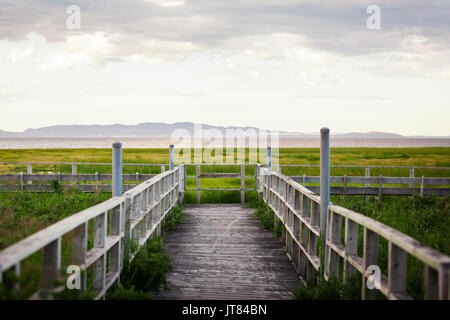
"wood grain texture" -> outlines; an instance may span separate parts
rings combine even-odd
[[[199,205],[188,207],[186,211],[186,217],[182,224],[168,234],[165,240],[166,251],[173,260],[173,269],[167,276],[170,283],[170,290],[161,291],[154,295],[154,299],[293,299],[293,289],[298,287],[299,279],[280,242],[270,231],[262,228],[252,213],[255,210],[244,208],[239,205],[222,205]]]

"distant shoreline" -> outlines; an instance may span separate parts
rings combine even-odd
[[[65,138],[61,137],[50,137],[46,138],[36,137],[4,137],[0,139],[0,149],[75,149],[98,148],[110,148],[113,142],[118,141],[122,142],[124,148],[167,148],[171,143],[178,147],[190,147],[188,142],[183,143],[179,140],[177,141],[173,140],[168,137],[69,137]],[[396,138],[336,138],[330,137],[330,143],[331,147],[352,148],[400,148],[429,147],[450,147],[450,138],[412,138],[408,137]],[[279,148],[316,148],[320,147],[320,138],[302,138],[280,137]],[[215,144],[207,144],[203,147],[215,147]]]

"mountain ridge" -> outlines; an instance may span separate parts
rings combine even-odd
[[[70,125],[57,125],[38,128],[30,128],[20,132],[13,132],[0,130],[0,137],[6,138],[11,137],[17,138],[24,137],[40,137],[44,138],[59,137],[61,138],[66,137],[170,137],[173,131],[177,129],[182,129],[187,130],[192,136],[194,132],[194,123],[190,122],[177,122],[173,123],[153,122],[144,122],[134,125],[119,124],[101,125],[97,124],[91,125],[82,125],[78,124]],[[359,132],[339,133],[331,134],[335,138],[449,138],[449,136],[445,137],[427,136],[405,136],[394,133],[375,131]],[[250,126],[217,126],[206,124],[201,124],[203,129],[218,129],[223,135],[227,129],[238,130],[240,129],[245,130],[253,129],[257,131],[261,129]],[[286,138],[311,138],[318,137],[320,133],[305,133],[297,132],[279,131],[280,135]]]

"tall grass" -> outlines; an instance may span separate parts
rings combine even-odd
[[[106,200],[111,197],[111,193],[84,193],[71,188],[61,192],[46,192],[38,193],[22,192],[0,193],[0,250],[18,241],[47,226],[65,218],[72,214],[93,206]]]
[[[420,242],[445,254],[450,256],[450,197],[446,197],[428,196],[424,197],[416,196],[383,196],[382,200],[378,201],[372,196],[368,202],[364,196],[348,196],[344,199],[340,196],[332,196],[331,201],[335,204],[342,206],[360,213],[402,232],[414,238]],[[415,299],[423,299],[424,291],[424,265],[418,260],[408,255],[407,268],[407,284],[406,289],[407,293]],[[379,244],[379,249],[378,264],[383,274],[387,276],[388,258],[388,241],[380,237]],[[359,227],[358,246],[358,254],[362,257],[363,239],[363,229]]]

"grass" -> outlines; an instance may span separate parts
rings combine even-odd
[[[331,163],[336,165],[341,164],[405,166],[425,166],[450,167],[450,148],[331,148]],[[111,163],[111,149],[1,149],[0,154],[0,162],[76,162]],[[279,153],[280,164],[319,164],[320,156],[320,148],[280,148]],[[169,149],[123,149],[123,163],[168,163]],[[71,173],[71,165],[37,165],[32,167],[34,172],[48,171],[66,173]],[[76,169],[80,173],[111,173],[111,166],[85,166],[81,165]],[[124,166],[124,173],[156,173],[160,172],[160,167],[148,167]],[[408,176],[408,169],[382,169],[378,171],[373,169],[372,175],[401,176]],[[318,175],[318,168],[291,168],[284,172],[288,175]],[[332,168],[332,175],[355,174],[364,175],[364,169]],[[0,173],[15,172],[26,172],[26,165],[0,165]],[[431,170],[417,170],[416,175],[420,177],[423,173],[428,176],[439,175],[441,171]],[[208,168],[202,167],[203,172],[214,172],[214,166]],[[194,152],[190,152],[193,160]],[[193,172],[195,167],[190,167]]]
[[[370,198],[369,202],[365,201],[365,196],[348,196],[344,199],[340,196],[332,196],[331,201],[335,204],[345,207],[365,215],[404,233],[414,238],[420,242],[445,254],[450,256],[450,197],[445,197],[429,196],[425,197],[415,196],[383,196],[382,201],[376,201],[374,197]],[[424,265],[418,260],[408,255],[407,266],[407,278],[406,289],[407,293],[415,299],[423,299],[424,289]],[[388,241],[380,237],[379,246],[378,264],[383,274],[387,276],[388,258]],[[358,248],[358,254],[362,257],[363,237],[363,230],[359,227]]]
[[[154,237],[148,240],[147,245],[135,251],[135,256],[131,263],[125,261],[123,269],[121,273],[121,284],[109,291],[106,297],[109,300],[146,300],[151,299],[151,292],[159,291],[161,287],[168,288],[167,273],[172,269],[171,260],[164,250],[162,237]]]
[[[274,212],[256,192],[253,192],[253,196],[248,199],[247,203],[247,207],[255,209],[254,214],[259,221],[261,226],[273,232],[274,235],[278,238],[280,238],[282,233],[282,228],[284,228],[281,221],[277,218]]]
[[[339,196],[333,196],[333,202],[371,217],[411,236],[425,244],[446,254],[450,254],[449,234],[450,228],[448,215],[450,203],[450,197],[383,197],[381,202],[376,202],[372,196],[370,202],[364,201],[364,197],[348,196],[344,200]],[[0,249],[58,220],[108,198],[107,194],[85,194],[62,191],[62,193],[44,193],[40,194],[22,193],[12,194],[0,193],[0,226],[8,226],[0,228]],[[446,167],[450,166],[450,148],[331,148],[331,163],[335,165],[361,165]],[[0,150],[0,162],[86,162],[111,163],[111,149],[43,149],[14,150]],[[285,148],[279,150],[280,164],[295,164],[318,165],[321,151],[317,148]],[[123,149],[123,159],[124,163],[168,163],[168,149]],[[262,225],[279,236],[281,232],[280,222],[276,227],[273,214],[253,191],[245,191],[246,203],[256,209],[255,215],[260,219]],[[410,295],[418,299],[423,292],[423,266],[413,259],[408,259],[408,280],[407,290]],[[201,203],[240,203],[240,191],[201,191]],[[222,179],[201,179],[201,188],[240,188],[240,178]],[[409,169],[395,168],[371,168],[371,176],[409,176]],[[35,165],[32,172],[52,172],[71,173],[71,165]],[[298,168],[283,168],[283,175],[319,175],[319,168]],[[111,166],[101,166],[77,165],[77,173],[111,173]],[[161,167],[135,166],[124,166],[123,173],[159,173]],[[449,170],[415,169],[415,176],[445,177],[450,175]],[[331,175],[365,175],[364,168],[331,168]],[[240,172],[239,166],[201,166],[201,172]],[[11,173],[26,172],[26,165],[0,165],[0,173]],[[387,262],[387,242],[380,239],[380,266],[385,273]],[[136,296],[147,297],[146,292],[138,292],[135,286],[122,287],[124,296]],[[185,203],[196,203],[196,191],[185,191]],[[246,166],[245,176],[253,177],[255,173],[254,166]],[[175,214],[167,224],[168,231],[180,218]],[[188,177],[195,175],[195,166],[187,165],[186,169]],[[247,178],[244,186],[249,189],[254,187],[254,178]],[[195,188],[195,179],[189,177],[186,182],[187,188]],[[34,281],[32,272],[28,279],[20,282]],[[39,256],[29,258],[40,260]],[[360,242],[359,251],[363,247]]]
[[[331,275],[327,281],[320,281],[319,285],[312,285],[314,284],[304,285],[301,281],[298,289],[294,290],[295,300],[300,300],[357,300],[361,299],[361,277],[354,273],[349,279],[348,284],[345,284],[338,279],[335,275]],[[312,281],[315,282],[319,282],[319,281]]]
[[[157,292],[162,288],[166,290],[170,289],[167,274],[172,268],[172,262],[169,256],[165,252],[163,244],[163,238],[154,236],[150,239],[145,246],[135,251],[135,257],[131,263],[125,263],[121,276],[121,283],[114,288],[110,289],[106,296],[106,300],[151,300],[151,296],[152,292]],[[174,207],[166,217],[163,227],[164,233],[170,232],[174,228],[182,222],[185,216],[183,208],[179,207]]]
[[[69,216],[74,213],[78,212],[102,202],[110,198],[111,193],[83,193],[70,188],[60,192],[29,193],[25,192],[9,193],[0,192],[0,250],[52,224]]]

